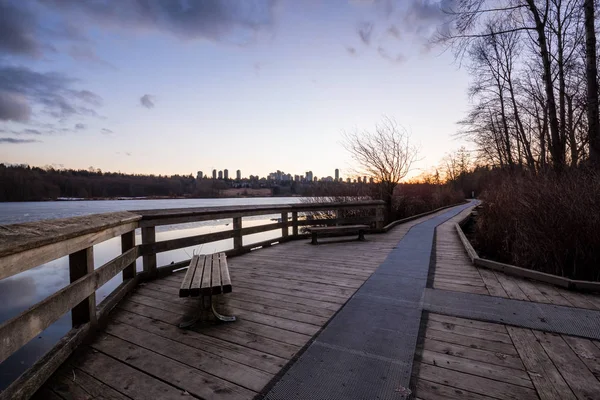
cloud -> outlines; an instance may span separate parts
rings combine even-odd
[[[153,96],[149,94],[145,94],[140,98],[140,102],[142,106],[149,109],[154,108],[155,104],[154,101],[154,96]]]
[[[12,54],[32,56],[39,57],[42,52],[42,45],[38,39],[36,30],[37,22],[33,13],[26,7],[24,7],[22,3],[20,7],[9,1],[0,1],[0,51]]]
[[[102,103],[102,97],[88,90],[75,90],[70,87],[77,81],[60,73],[39,73],[25,67],[0,66],[0,120],[9,120],[23,122],[29,121],[32,114],[32,105],[39,105],[45,113],[60,119],[65,119],[75,115],[98,116],[97,112],[92,107],[99,107]]]
[[[394,56],[390,55],[382,46],[378,47],[378,52],[381,57],[391,62],[398,63],[400,63],[406,61],[406,57],[403,54],[399,53]]]
[[[357,52],[355,48],[350,46],[348,46],[347,48],[346,46],[346,51],[351,55],[356,55],[356,51]]]
[[[114,70],[118,69],[114,65],[104,60],[98,56],[92,47],[88,44],[84,45],[78,44],[74,44],[69,48],[68,54],[74,59],[78,61],[86,62],[103,66]]]
[[[131,153],[129,152],[125,152],[126,157],[127,156],[131,156]]]
[[[115,133],[111,130],[106,128],[102,128],[101,131],[101,133],[105,135],[109,135]]]
[[[367,22],[363,22],[358,28],[358,33],[361,40],[364,44],[368,46],[370,44],[372,32],[373,32],[373,23]]]
[[[271,26],[274,22],[275,0],[224,1],[220,0],[187,1],[139,0],[88,1],[74,0],[42,0],[45,5],[53,8],[71,21],[86,19],[91,23],[131,30],[163,31],[184,39],[203,38],[216,41],[242,38],[244,42],[251,41],[257,31]]]
[[[25,96],[21,93],[9,92],[4,90],[0,90],[0,120],[9,121],[24,122],[30,119],[32,111]]]
[[[400,40],[401,38],[400,30],[398,29],[396,25],[392,25],[388,28],[387,32],[388,34],[396,39]]]
[[[8,138],[0,138],[0,144],[4,143],[13,144],[20,144],[31,143],[40,142],[39,140],[31,139],[26,139]]]
[[[86,128],[86,125],[82,123],[77,123],[76,125],[75,123],[74,129],[77,130],[82,130]]]

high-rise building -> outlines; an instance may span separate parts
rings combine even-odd
[[[215,180],[217,179],[217,170],[215,169],[213,169],[212,174],[212,179]]]
[[[236,172],[236,180],[239,180],[237,181],[241,180],[241,170],[238,169]]]
[[[352,182],[351,178],[347,178],[346,181],[347,183],[351,183]]]
[[[357,179],[358,183],[362,183],[362,178],[359,176]]]
[[[229,179],[228,169],[224,169],[223,174],[224,172],[224,179],[227,180]]]
[[[219,170],[218,173],[218,179],[222,180],[223,178],[223,171]]]
[[[312,171],[308,171],[307,173],[306,171],[306,181],[310,182],[313,181],[314,177],[313,179],[313,173]]]
[[[203,178],[203,173],[202,171],[198,171],[197,174],[197,180],[202,180]]]
[[[363,183],[367,183],[367,177],[365,176],[363,176]]]
[[[335,169],[335,181],[337,182],[340,180],[339,177],[340,179],[339,174],[339,169]]]
[[[370,176],[369,183],[373,184],[374,183],[374,179],[375,178],[371,177]]]

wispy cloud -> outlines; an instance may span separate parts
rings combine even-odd
[[[41,142],[41,141],[33,139],[27,139],[9,138],[0,138],[0,144],[4,143],[7,144],[21,144],[30,143]]]
[[[76,125],[75,123],[74,129],[77,130],[82,130],[86,128],[86,125],[82,123],[77,123]]]
[[[149,94],[145,94],[140,98],[140,102],[142,106],[148,109],[154,108],[155,104],[154,101],[154,96],[153,96]]]
[[[101,131],[101,133],[105,135],[109,135],[115,133],[111,130],[106,128],[102,128]]]
[[[362,42],[366,45],[370,45],[372,33],[373,33],[373,28],[374,24],[370,22],[364,22],[359,25],[359,26],[357,30],[360,38]]]
[[[0,120],[9,120],[23,122],[29,121],[32,116],[32,105],[39,105],[45,113],[60,119],[65,119],[75,115],[97,116],[97,112],[91,107],[99,107],[102,103],[102,97],[88,90],[76,90],[71,88],[76,81],[60,73],[39,73],[25,67],[0,66]]]

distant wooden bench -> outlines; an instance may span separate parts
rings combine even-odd
[[[218,313],[212,300],[213,295],[223,294],[232,292],[232,287],[225,253],[215,253],[208,255],[194,255],[191,261],[180,288],[179,293],[179,297],[199,297],[203,299],[208,298],[211,310],[217,319],[226,322],[231,322],[237,319],[233,316],[225,316]],[[195,324],[200,319],[200,315],[192,320],[179,324],[180,328],[187,328]]]
[[[316,245],[318,244],[317,237],[320,236],[340,236],[354,234],[358,234],[358,240],[362,241],[365,240],[364,235],[365,231],[371,228],[367,225],[348,225],[344,226],[318,227],[307,228],[311,234],[311,244]]]

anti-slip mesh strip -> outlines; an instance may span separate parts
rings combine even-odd
[[[594,339],[600,339],[600,311],[589,310],[555,305],[538,303],[474,294],[427,288],[424,295],[423,309],[430,312],[465,318],[512,325],[527,328]]]

